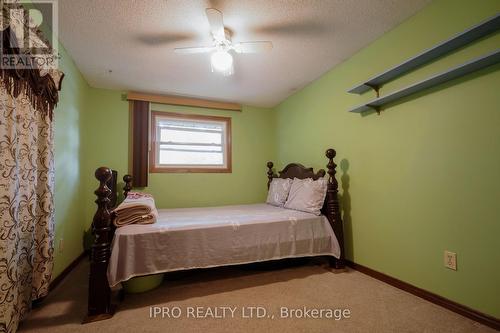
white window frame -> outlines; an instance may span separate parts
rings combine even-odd
[[[150,172],[155,173],[169,172],[174,173],[232,173],[231,148],[231,117],[225,117],[187,114],[173,113],[169,112],[151,111],[151,125],[150,136],[151,148],[149,153],[150,157]],[[160,141],[160,132],[157,124],[160,119],[169,119],[206,122],[213,122],[223,124],[222,148],[223,156],[223,165],[208,165],[204,164],[196,165],[191,164],[187,165],[167,165],[159,163]]]

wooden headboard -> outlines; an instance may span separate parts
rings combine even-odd
[[[297,163],[291,163],[286,166],[283,170],[278,172],[279,175],[276,175],[273,171],[274,163],[270,161],[266,164],[269,170],[267,174],[268,174],[268,189],[273,178],[284,178],[282,179],[289,178],[291,179],[296,178],[301,179],[312,178],[314,181],[325,176],[325,172],[322,168],[316,173],[314,173],[313,168],[307,168],[301,164]]]
[[[328,175],[327,192],[321,213],[327,217],[334,232],[339,242],[341,253],[341,258],[335,261],[332,266],[336,268],[344,268],[344,247],[343,226],[341,218],[340,204],[338,198],[338,183],[335,176],[336,174],[336,165],[333,160],[336,155],[336,151],[330,147],[325,153],[325,155],[328,159],[328,163],[326,166],[328,170]],[[322,178],[326,175],[325,170],[321,169],[315,173],[313,168],[308,168],[298,163],[289,163],[283,170],[278,172],[278,175],[273,172],[274,163],[270,161],[267,164],[268,172],[267,170],[268,181],[267,183],[268,189],[273,178],[295,178],[302,179],[311,178],[315,180]]]

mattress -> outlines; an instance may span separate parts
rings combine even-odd
[[[128,225],[117,229],[114,236],[110,260],[108,267],[108,280],[111,287],[132,277],[172,271],[231,265],[287,258],[327,255],[339,258],[340,250],[338,241],[326,217],[264,204],[174,209],[160,209],[157,223],[148,225]]]

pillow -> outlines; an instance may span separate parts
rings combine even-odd
[[[288,196],[291,187],[292,181],[291,179],[273,178],[270,185],[266,202],[269,204],[280,207],[283,207]]]
[[[316,215],[321,215],[321,209],[323,206],[327,189],[327,179],[321,178],[315,181],[311,178],[302,179],[294,178],[290,190],[286,204],[285,202],[284,208],[292,209],[312,213]]]

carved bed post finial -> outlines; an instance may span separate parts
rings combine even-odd
[[[98,207],[93,219],[92,227],[95,237],[91,250],[91,257],[89,281],[88,310],[87,316],[83,323],[106,319],[112,316],[114,312],[111,303],[111,292],[107,278],[107,269],[111,250],[110,248],[113,235],[113,231],[111,221],[111,215],[108,209],[110,200],[109,197],[111,190],[107,187],[106,182],[112,177],[112,173],[110,169],[106,167],[100,167],[95,172],[95,176],[99,181],[99,186],[94,192],[97,197],[95,201]]]
[[[336,155],[336,151],[331,148],[327,150],[325,154],[329,161],[327,165],[328,172],[329,176],[329,183],[333,183],[334,188],[338,193],[338,183],[335,177],[336,173],[336,168],[337,166],[333,160],[334,159]]]
[[[268,169],[267,173],[268,177],[268,181],[267,186],[269,190],[270,184],[272,180],[275,175],[272,169],[274,165],[273,162],[269,161],[268,163],[267,161],[267,167]]]
[[[337,166],[333,160],[336,155],[336,151],[330,148],[326,152],[326,156],[329,160],[327,166],[329,178],[327,188],[327,216],[331,224],[339,242],[341,253],[340,259],[337,260],[333,263],[335,268],[344,268],[344,248],[343,227],[341,217],[340,207],[338,197],[338,183],[336,179],[336,168]]]
[[[132,176],[128,174],[127,174],[123,176],[123,180],[125,183],[125,185],[123,189],[124,198],[126,198],[129,192],[131,191],[132,187],[131,182],[132,184]]]

